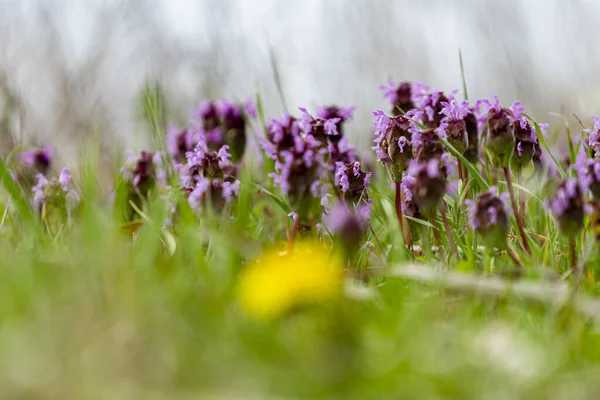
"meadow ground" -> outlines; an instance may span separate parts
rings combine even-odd
[[[457,157],[462,166],[433,157],[436,172],[403,171],[405,213],[399,217],[388,161],[369,163],[370,185],[363,185],[358,201],[351,204],[339,176],[321,176],[333,202],[340,202],[358,223],[338,228],[322,219],[321,195],[305,204],[309,191],[294,200],[299,181],[286,192],[267,175],[274,172],[285,179],[285,154],[272,160],[259,150],[236,162],[235,174],[221,153],[218,166],[205,164],[199,176],[154,158],[152,170],[139,169],[152,163],[142,155],[116,175],[112,194],[98,183],[98,147],[87,146],[73,182],[62,175],[36,188],[16,173],[13,154],[1,163],[0,222],[0,398],[191,398],[224,399],[362,398],[593,399],[600,393],[600,349],[597,248],[593,199],[588,199],[591,182],[575,197],[563,184],[572,175],[579,186],[588,174],[571,166],[581,151],[593,165],[594,141],[570,139],[568,157],[547,157],[543,167],[523,166],[521,176],[494,167],[492,112],[509,112],[490,104],[485,115],[489,120],[479,129],[481,157],[470,163],[444,135],[435,136],[444,152]],[[486,206],[480,196],[494,186],[508,195],[506,176],[516,180],[513,186],[519,211],[508,214],[509,201]],[[157,150],[167,148],[164,158],[177,156],[165,146],[165,134],[156,103],[145,103]],[[432,211],[420,188],[427,187],[431,196],[440,173],[455,186],[438,194]],[[427,133],[427,116],[412,116],[413,144],[416,158],[424,141],[413,137]],[[218,153],[194,145],[185,165],[196,167]],[[259,103],[256,127],[272,143],[279,145],[261,112]],[[390,120],[405,122],[401,114],[376,127],[385,136],[396,128]],[[368,225],[360,225],[359,204],[369,205]],[[304,141],[320,120],[313,118],[298,136]],[[190,191],[180,190],[182,177],[196,176]],[[217,190],[199,189],[206,178],[220,183]],[[534,142],[547,153],[546,139],[540,134]],[[160,186],[159,166],[164,165],[166,185]],[[297,179],[316,173],[309,164]],[[240,185],[228,200],[225,194],[230,185]],[[522,157],[512,138],[510,153]],[[302,161],[310,146],[321,147],[305,140]],[[444,168],[463,169],[453,178]],[[473,208],[494,209],[479,216]],[[150,188],[139,182],[153,175]],[[540,133],[540,127],[532,121],[529,129]],[[410,187],[410,175],[421,186]]]

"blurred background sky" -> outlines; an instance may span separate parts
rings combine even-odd
[[[149,143],[139,122],[137,95],[149,77],[163,83],[177,123],[185,123],[190,111],[203,97],[243,99],[260,91],[265,103],[267,116],[278,116],[284,108],[276,89],[271,59],[273,53],[280,74],[285,102],[290,111],[304,105],[313,110],[319,104],[357,105],[356,121],[350,128],[353,142],[366,149],[370,142],[371,110],[388,107],[377,87],[391,77],[396,80],[420,80],[446,91],[461,87],[458,49],[462,49],[470,98],[488,97],[496,91],[507,104],[519,98],[539,120],[557,124],[561,121],[546,112],[578,113],[588,123],[589,116],[600,113],[600,44],[596,35],[600,4],[599,0],[300,0],[0,0],[0,97],[17,105],[9,123],[26,143],[51,143],[62,149],[62,159],[72,157],[82,139],[96,132],[107,149],[122,139],[124,146],[139,148]]]

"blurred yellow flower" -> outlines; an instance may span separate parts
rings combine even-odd
[[[296,243],[293,250],[281,252],[273,250],[266,253],[242,272],[238,288],[238,297],[243,308],[250,314],[256,317],[266,319],[277,317],[298,306],[319,303],[334,298],[343,290],[343,274],[342,265],[339,259],[324,248],[320,243],[310,241]]]

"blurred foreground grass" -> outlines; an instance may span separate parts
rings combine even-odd
[[[0,398],[205,398],[209,399],[274,398],[505,398],[595,398],[600,388],[600,336],[596,324],[573,311],[569,304],[559,309],[510,296],[481,296],[447,289],[432,282],[427,284],[376,274],[370,283],[372,297],[348,296],[320,307],[305,309],[271,321],[256,320],[243,313],[235,296],[238,274],[245,262],[258,256],[262,249],[285,237],[283,210],[273,207],[273,200],[243,178],[239,200],[229,216],[207,215],[198,222],[194,215],[184,215],[173,234],[160,228],[164,206],[158,198],[133,241],[115,220],[110,207],[101,203],[92,158],[81,170],[81,189],[85,206],[76,221],[49,234],[36,217],[28,221],[4,213],[7,202],[2,203],[0,231]],[[391,208],[381,218],[379,244],[389,250],[389,260],[406,258],[400,246],[389,246],[400,241]],[[386,209],[386,199],[375,198],[375,209]]]

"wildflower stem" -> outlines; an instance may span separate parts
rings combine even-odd
[[[504,167],[504,172],[510,196],[511,201],[511,205],[514,211],[520,235],[522,240],[523,246],[527,253],[531,253],[531,252],[524,229],[523,224],[523,220],[518,210],[517,204],[514,193],[511,174],[510,167],[506,166],[508,167]]]
[[[526,195],[524,191],[520,189],[519,190],[519,212],[522,217],[525,213],[526,209]],[[517,168],[517,178],[519,186],[523,186],[522,177],[522,172],[520,167],[518,170]]]
[[[440,211],[444,225],[448,238],[449,245],[453,254],[457,256],[457,258],[459,258],[457,249],[453,238],[452,233],[447,217],[445,209],[446,208],[446,204],[447,203],[443,202],[440,207]]]
[[[576,242],[575,238],[571,238],[569,242],[569,253],[571,266],[573,275],[575,276],[578,272],[578,264],[577,266],[578,260],[577,255]]]
[[[409,230],[407,226],[408,222],[404,220],[404,217],[402,211],[402,199],[401,182],[395,182],[395,204],[396,212],[399,223],[400,229],[405,243],[409,249],[412,249],[412,243]]]

